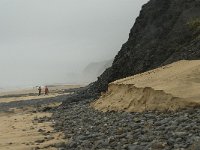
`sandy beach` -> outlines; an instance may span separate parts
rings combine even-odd
[[[36,87],[30,88],[26,88],[18,89],[10,91],[4,91],[0,92],[0,103],[3,102],[19,101],[26,100],[34,99],[49,98],[54,97],[59,95],[63,95],[65,90],[72,88],[77,88],[81,86],[79,85],[52,85],[48,86],[50,93],[48,95],[44,95],[44,89],[43,87],[42,92],[40,96],[38,96],[38,89]],[[67,92],[66,94],[68,94]]]
[[[44,149],[48,148],[49,149],[56,149],[50,145],[62,142],[63,134],[61,133],[56,133],[53,128],[53,124],[51,121],[47,121],[41,122],[37,120],[46,117],[51,117],[51,113],[44,113],[40,112],[32,113],[31,109],[30,107],[28,111],[18,110],[14,110],[13,113],[7,114],[9,113],[1,113],[0,116],[0,134],[1,132],[0,141],[0,149],[5,150],[9,149],[18,150],[16,149],[22,150],[35,149],[39,147],[39,148]]]
[[[58,96],[68,95],[64,91],[70,88],[75,88],[81,86],[73,86],[65,85],[67,86],[61,85],[63,86],[53,86],[49,87],[50,94],[46,96],[42,95],[37,97],[37,89],[30,89],[1,93],[0,98],[0,105],[6,104],[7,108],[3,110],[1,107],[0,116],[0,150],[16,150],[49,149],[56,149],[57,144],[59,146],[66,142],[64,139],[64,135],[60,132],[56,132],[53,127],[55,122],[51,118],[52,112],[46,110],[52,109],[60,105],[62,103],[55,100],[49,102],[49,98],[55,98]],[[37,107],[31,103],[33,101],[37,103]],[[16,102],[16,107],[12,106]],[[17,105],[22,105],[18,107]]]

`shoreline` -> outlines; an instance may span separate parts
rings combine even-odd
[[[20,87],[8,88],[4,88],[6,89],[2,88],[0,90],[0,96],[19,94],[25,94],[34,93],[38,93],[38,91],[36,87],[37,86],[28,86],[26,87]],[[54,84],[56,85],[51,84],[53,85],[46,85],[50,88],[49,89],[54,91],[55,90],[59,90],[73,88],[78,88],[83,86],[84,85],[63,84]]]

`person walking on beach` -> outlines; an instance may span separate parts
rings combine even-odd
[[[38,87],[38,93],[39,91],[38,96],[42,95],[41,94],[41,89],[42,91],[41,86]]]
[[[45,86],[45,95],[48,95],[49,91],[47,86]]]

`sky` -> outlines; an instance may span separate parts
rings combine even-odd
[[[123,44],[127,41],[130,30],[134,23],[136,18],[139,14],[142,5],[149,0],[0,0],[0,83],[0,87],[6,87],[29,86],[59,83],[67,83],[71,81],[67,78],[68,74],[79,74],[90,62],[95,62],[113,59]]]

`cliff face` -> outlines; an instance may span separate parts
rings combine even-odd
[[[112,67],[111,80],[114,80],[119,78],[124,77],[145,71],[159,66],[163,64],[169,63],[181,59],[195,59],[200,57],[200,49],[199,32],[191,30],[190,24],[196,20],[200,19],[200,1],[194,0],[151,0],[148,4],[144,5],[141,12],[139,17],[138,17],[134,26],[131,30],[128,41],[123,45],[121,50],[118,54],[115,59]]]
[[[139,16],[130,32],[128,41],[124,44],[119,52],[116,56],[113,63],[111,68],[108,69],[100,76],[96,82],[92,84],[90,89],[92,93],[104,91],[107,89],[107,84],[115,80],[146,71],[150,70],[163,65],[171,63],[178,60],[185,59],[200,59],[200,0],[151,0],[143,6]]]
[[[133,75],[153,69],[176,61],[184,59],[188,60],[200,58],[200,0],[151,0],[143,6],[139,16],[136,21],[130,32],[128,40],[125,44],[123,44],[121,49],[115,58],[111,67],[105,70],[103,74],[100,76],[96,82],[92,83],[87,87],[75,95],[82,99],[99,96],[101,92],[106,91],[109,83],[118,79]]]

